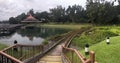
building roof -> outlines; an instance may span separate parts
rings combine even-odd
[[[38,22],[38,23],[43,21],[40,21],[32,16],[30,13],[29,16],[25,19],[22,21],[20,22],[25,23],[34,23]]]
[[[30,14],[26,19],[23,20],[26,21],[40,21],[35,18]]]

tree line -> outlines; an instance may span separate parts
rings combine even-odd
[[[86,6],[84,9],[82,6],[78,5],[68,6],[67,8],[60,6],[54,7],[56,8],[49,9],[49,13],[48,11],[38,12],[35,13],[33,9],[29,10],[29,12],[27,12],[33,15],[31,16],[33,16],[40,21],[43,21],[43,23],[48,23],[52,22],[59,23],[85,23],[100,24],[120,24],[120,4],[120,0],[111,1],[101,0],[87,0],[86,5]],[[10,17],[9,20],[10,23],[20,23],[20,21],[24,20],[28,15],[24,13],[21,14],[16,17]],[[118,2],[119,3],[118,5],[114,5],[115,2]]]

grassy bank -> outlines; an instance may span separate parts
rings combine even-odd
[[[93,50],[95,52],[96,56],[94,57],[96,57],[96,61],[99,63],[120,63],[120,53],[119,55],[120,51],[119,49],[120,47],[120,39],[119,41],[120,37],[120,36],[116,36],[118,37],[113,37],[110,39],[110,43],[108,46],[105,42],[105,40],[101,42],[90,47],[90,50]]]
[[[120,35],[119,37],[120,33],[120,26],[98,26],[94,27],[89,30],[87,30],[83,33],[81,33],[83,34],[76,37],[72,40],[72,45],[77,46],[75,47],[80,48],[80,53],[81,51],[84,56],[84,47],[87,42],[90,46],[90,50],[93,50],[95,52],[96,56],[96,61],[99,63],[120,63],[120,58],[119,60],[120,54],[119,55],[120,51],[119,48],[120,48],[119,44],[120,46]],[[110,37],[110,43],[111,41],[110,45],[107,45],[105,41],[106,37]]]
[[[89,30],[86,31],[79,36],[74,38],[72,41],[72,43],[73,45],[78,47],[79,48],[84,48],[84,45],[87,43],[91,46],[94,44],[98,43],[106,39],[106,37],[111,37],[120,35],[120,27],[116,26],[118,27],[113,27],[109,26],[111,27],[107,26],[100,26],[102,27],[98,26],[100,27],[96,26],[98,27],[94,27]]]
[[[0,50],[1,50],[5,48],[9,46],[2,44],[1,44],[0,45]]]
[[[89,24],[43,24],[41,25],[36,25],[38,26],[47,27],[56,28],[60,28],[73,29],[80,29],[82,27],[92,26]]]

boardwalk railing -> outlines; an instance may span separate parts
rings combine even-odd
[[[25,61],[26,59],[34,57],[35,55],[43,52],[43,46],[41,45],[21,45],[17,44],[17,45],[12,46],[5,49],[0,52],[2,52],[15,58],[21,61]],[[11,57],[7,59],[13,59]],[[0,58],[4,59],[1,57],[0,57]]]
[[[7,54],[1,51],[0,52],[0,63],[23,63],[23,62]]]
[[[92,50],[90,53],[90,59],[87,59],[83,56],[82,55],[79,51],[75,50],[77,49],[63,47],[63,56],[62,54],[63,61],[62,59],[63,63],[95,63],[95,54]]]
[[[63,49],[62,54],[62,62],[65,63],[95,63],[95,54],[92,50],[90,53],[90,59],[86,59],[78,50],[72,48],[68,48],[73,38],[78,34],[80,34],[84,31],[88,29],[90,29],[90,27],[86,28],[84,28],[79,31],[80,30],[76,31],[76,33],[71,34],[71,36],[66,40],[65,45],[61,46],[63,47],[62,51]]]
[[[57,45],[64,39],[65,39],[65,37],[61,39],[54,43],[54,42],[51,43],[43,47],[43,52],[37,55],[33,58],[32,58],[29,60],[24,63],[34,63],[38,61],[40,61],[38,60],[51,50]]]

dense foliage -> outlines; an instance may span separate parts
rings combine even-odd
[[[86,7],[86,8],[81,7],[83,6],[78,5],[68,6],[67,8],[61,7],[63,6],[58,6],[49,10],[49,12],[45,11],[41,12],[36,12],[36,14],[32,8],[28,13],[30,13],[36,18],[39,20],[44,22],[45,23],[53,22],[58,23],[72,23],[70,22],[77,23],[85,23],[100,24],[120,24],[120,5],[120,1],[118,0],[113,1],[111,0],[110,2],[105,0],[87,0]],[[11,17],[9,20],[10,23],[20,23],[20,21],[21,21],[27,17],[27,14],[23,13],[22,14],[17,16],[18,17]],[[119,4],[119,5],[114,5],[115,2],[118,2]]]

